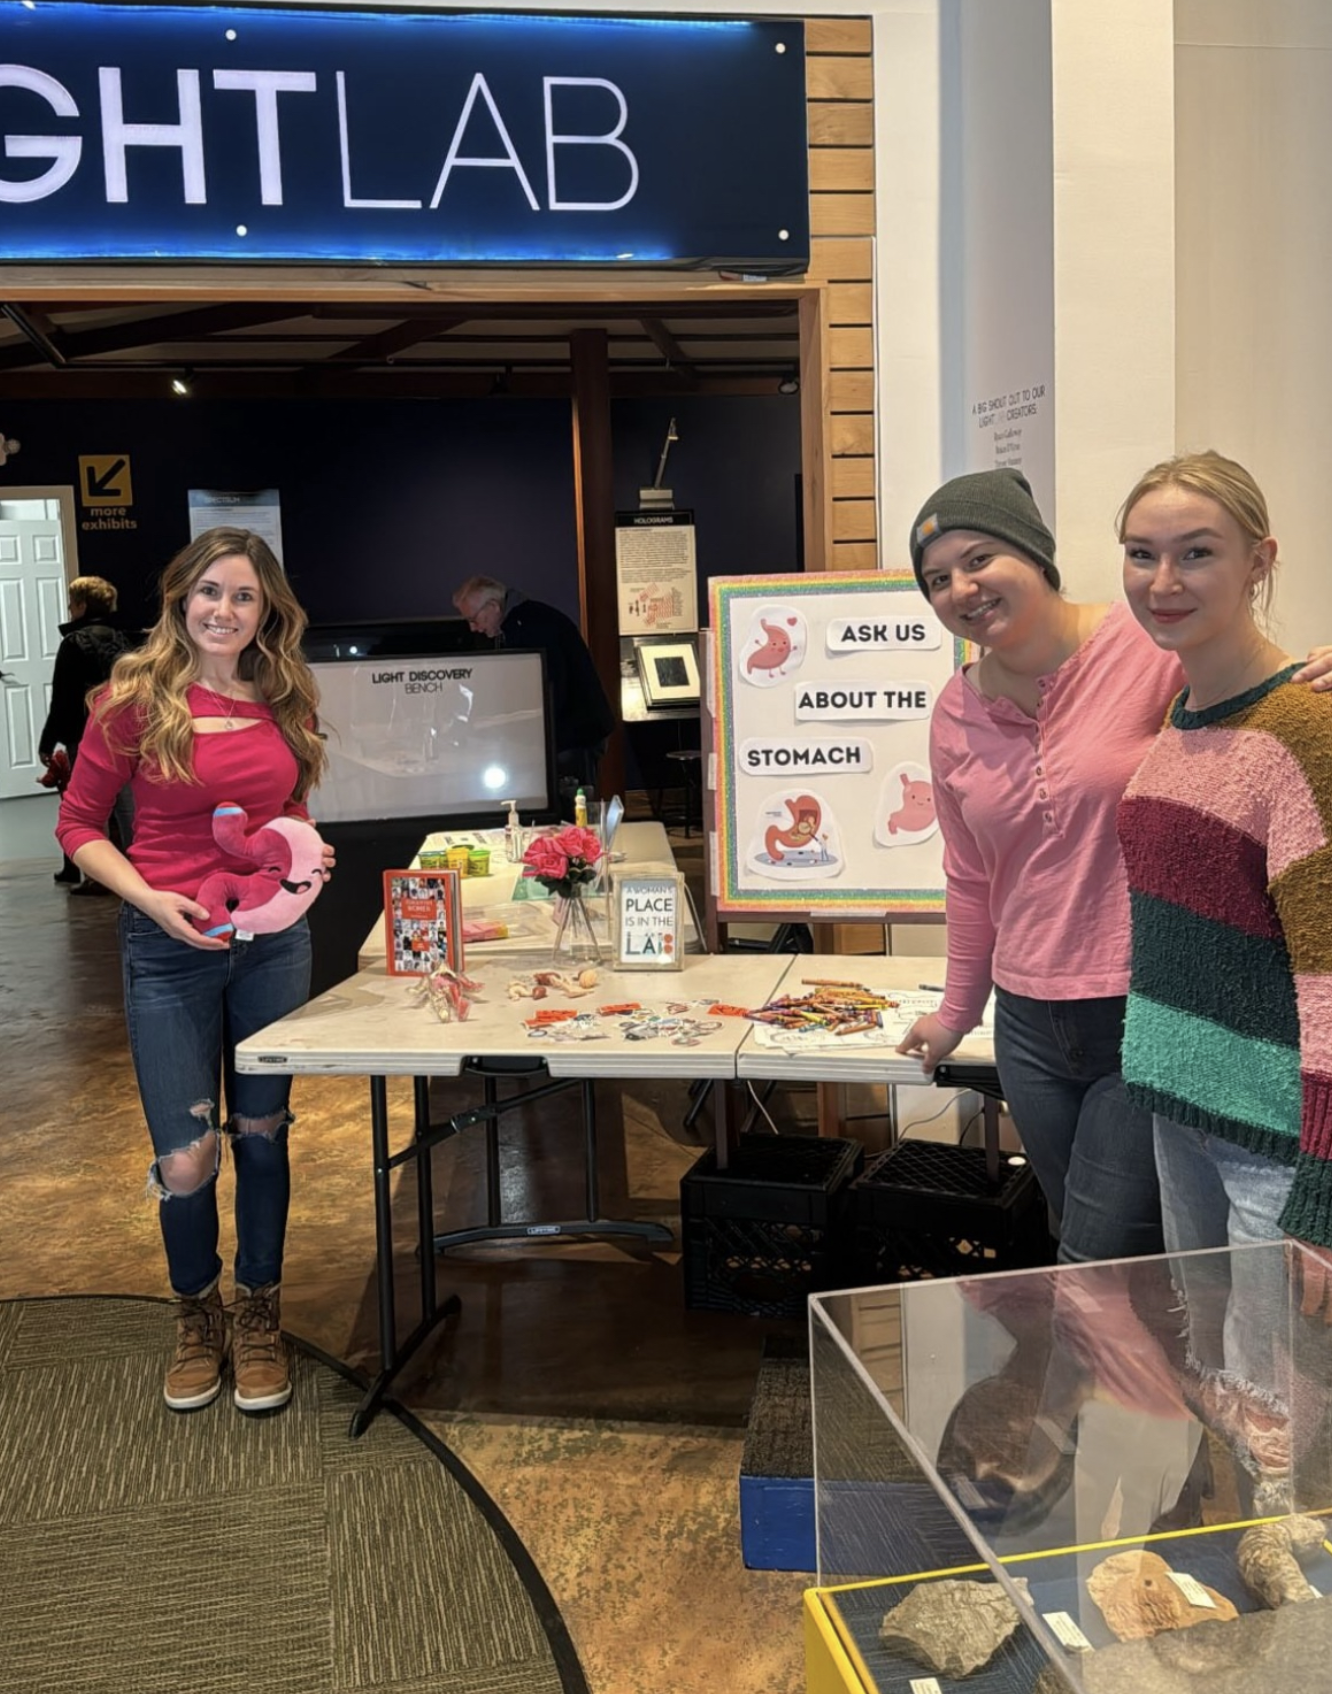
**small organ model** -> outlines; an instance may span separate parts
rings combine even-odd
[[[252,934],[279,932],[293,925],[314,901],[327,880],[323,840],[309,821],[282,816],[247,834],[247,814],[240,806],[226,802],[214,808],[213,837],[230,856],[250,862],[255,868],[248,873],[224,871],[210,874],[198,889],[197,900],[209,909],[207,918],[193,920],[196,928],[207,937],[224,937],[240,931]]]

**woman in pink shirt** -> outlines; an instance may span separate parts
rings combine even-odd
[[[205,878],[220,870],[248,876],[251,862],[230,855],[213,835],[214,811],[223,804],[241,807],[255,827],[283,815],[307,817],[304,800],[324,767],[324,747],[314,727],[316,684],[300,649],[306,619],[281,566],[261,536],[221,527],[201,534],[174,558],[162,576],[162,612],[142,648],[119,659],[106,689],[95,700],[72,779],[62,799],[57,836],[80,870],[122,897],[120,936],[127,1025],[142,1103],[153,1147],[147,1192],[156,1200],[171,1283],[178,1300],[176,1348],[163,1380],[166,1406],[185,1413],[210,1404],[219,1395],[229,1355],[236,1407],[251,1414],[285,1406],[292,1391],[280,1325],[279,1289],[290,1191],[288,1143],[290,1077],[237,1075],[234,1045],[305,1003],[310,981],[310,937],[304,918],[276,933],[220,939],[199,932],[210,911],[196,897]],[[217,1183],[223,1137],[230,1143],[235,1183],[237,1297],[229,1346],[221,1291]],[[136,801],[136,829],[126,855],[107,838],[107,817],[127,782]]]
[[[953,677],[938,697],[931,727],[931,769],[945,852],[948,942],[946,993],[938,1012],[916,1021],[898,1050],[919,1056],[930,1072],[980,1020],[992,986],[995,991],[995,1047],[1001,1087],[1060,1231],[1060,1258],[1081,1261],[1161,1251],[1162,1237],[1150,1114],[1129,1105],[1120,1071],[1120,1049],[1129,972],[1129,905],[1116,831],[1116,807],[1184,681],[1177,660],[1148,640],[1124,604],[1081,604],[1062,597],[1054,541],[1020,472],[999,469],[956,477],[930,496],[912,528],[909,547],[918,582],[945,629],[984,648],[984,656]],[[1332,673],[1332,649],[1319,649],[1300,680]]]

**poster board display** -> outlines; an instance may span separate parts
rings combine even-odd
[[[620,635],[679,633],[692,633],[698,629],[698,601],[694,515],[691,510],[649,510],[616,513],[616,558]]]
[[[944,901],[942,852],[928,762],[929,721],[938,693],[975,650],[947,634],[922,595],[909,568],[896,571],[720,578],[710,582],[717,807],[713,884],[718,915],[791,917],[820,921],[942,916]]]
[[[456,972],[462,968],[462,917],[458,872],[449,870],[398,869],[386,871],[383,875],[387,972],[391,975],[426,975],[442,967]]]
[[[329,765],[311,804],[321,823],[411,818],[497,822],[510,799],[528,816],[548,811],[554,793],[543,654],[503,650],[318,662],[311,666],[320,692],[319,724],[326,738]]]

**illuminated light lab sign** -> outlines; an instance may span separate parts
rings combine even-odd
[[[163,259],[710,265],[767,272],[801,271],[810,255],[802,23],[195,7],[0,0],[0,260]]]

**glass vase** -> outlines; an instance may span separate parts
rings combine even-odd
[[[602,963],[602,948],[595,932],[591,913],[583,889],[579,886],[569,896],[555,896],[555,916],[556,930],[552,953],[552,964],[558,969]]]

